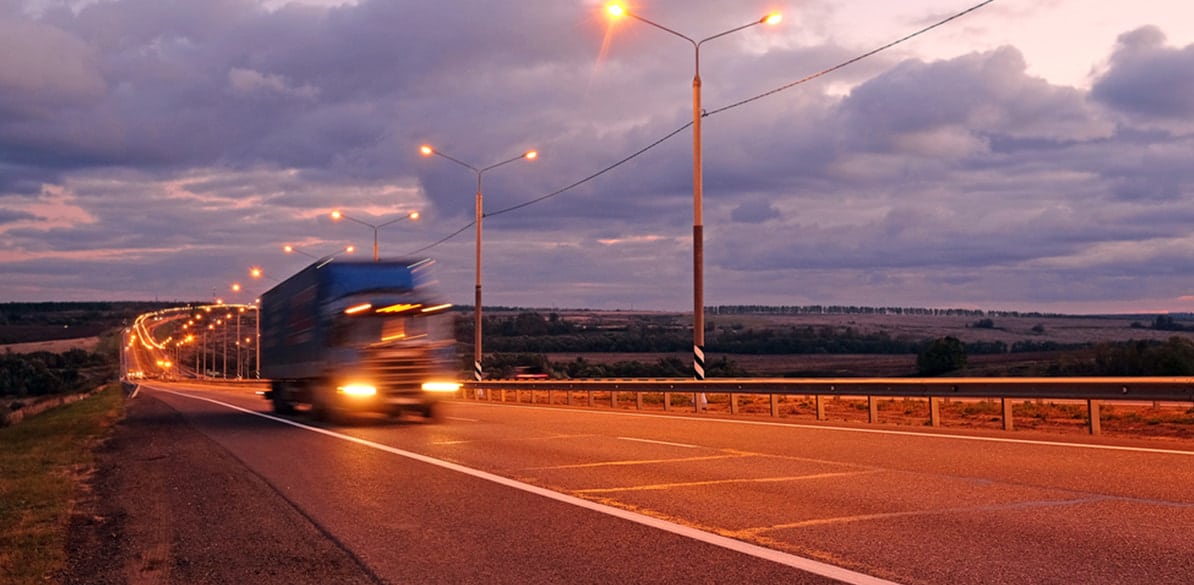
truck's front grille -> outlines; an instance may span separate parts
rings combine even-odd
[[[380,392],[388,396],[400,396],[420,393],[422,384],[427,381],[433,379],[444,371],[444,365],[438,358],[435,352],[426,349],[410,350],[388,348],[369,350],[361,364],[378,382]]]

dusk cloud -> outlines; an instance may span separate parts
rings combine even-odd
[[[330,220],[332,208],[376,225],[417,209],[423,216],[380,231],[382,255],[428,254],[437,257],[444,291],[454,302],[471,303],[475,173],[448,160],[417,154],[424,143],[480,168],[538,149],[538,160],[514,162],[483,174],[487,304],[690,309],[692,221],[691,45],[656,29],[627,20],[611,26],[596,1],[538,2],[509,6],[475,0],[453,3],[363,1],[344,4],[118,0],[79,3],[3,1],[0,7],[0,268],[8,275],[0,299],[210,298],[260,264],[276,279],[303,267],[306,258],[281,252],[287,242],[319,255],[372,244],[369,228]],[[998,38],[1013,23],[1093,10],[1078,0],[1004,10],[987,9],[833,74],[730,109],[720,109],[830,67],[968,5],[947,0],[924,0],[923,5],[872,4],[877,17],[846,33],[837,20],[856,8],[820,1],[792,8],[799,26],[755,27],[702,47],[703,125],[707,303],[957,305],[1048,309],[1145,306],[1189,310],[1183,273],[1194,244],[1194,166],[1194,33],[1181,26],[1190,9],[1173,7],[1172,18],[1100,33],[1102,54],[1081,54]],[[701,37],[750,21],[770,7],[658,0],[640,8],[662,23]],[[1087,84],[1059,83],[1037,72],[1058,53],[1097,73]],[[1160,14],[1145,0],[1136,14]]]

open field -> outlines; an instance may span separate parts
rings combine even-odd
[[[850,328],[860,335],[886,333],[894,338],[931,339],[952,335],[967,343],[1001,341],[1010,345],[1018,341],[1051,342],[1062,344],[1093,343],[1102,341],[1161,340],[1177,335],[1194,339],[1194,331],[1169,331],[1149,329],[1156,315],[1122,316],[1047,316],[987,317],[994,323],[992,328],[975,327],[981,317],[960,315],[865,314],[709,314],[706,319],[707,326],[715,329],[740,327],[747,329],[825,327],[841,330]],[[672,323],[691,328],[691,315],[682,313],[609,311],[550,311],[567,320],[604,327],[624,326],[639,322]],[[1193,329],[1194,322],[1178,321]],[[1131,327],[1134,322],[1143,327]]]
[[[904,377],[917,375],[916,354],[794,354],[784,355],[724,354],[709,352],[706,360],[729,359],[753,377],[834,377],[843,376]],[[1021,372],[1030,373],[1033,368],[1042,368],[1068,357],[1071,352],[1059,351],[1055,352],[1033,352],[969,356],[969,364],[966,371],[957,375],[985,376]],[[688,363],[693,357],[686,353],[550,353],[545,356],[552,362],[570,362],[580,358],[590,363],[605,364],[636,360],[643,363],[653,363],[661,359],[673,358]]]
[[[1001,341],[1010,345],[1018,341],[1051,342],[1066,344],[1135,340],[1166,340],[1174,334],[1194,339],[1194,331],[1176,332],[1131,327],[1134,322],[1147,326],[1151,324],[1151,318],[1092,317],[990,317],[994,324],[992,328],[974,327],[979,318],[971,316],[925,315],[836,314],[832,315],[741,315],[714,316],[708,319],[718,325],[731,325],[741,318],[749,319],[741,323],[749,328],[751,321],[766,326],[820,327],[851,328],[861,334],[886,332],[893,337],[909,337],[917,339],[931,339],[946,336],[953,336],[967,343],[985,341]]]
[[[0,352],[10,351],[14,353],[30,353],[43,351],[53,353],[62,353],[74,349],[81,349],[87,351],[95,351],[99,338],[93,336],[89,337],[6,344],[0,345]]]

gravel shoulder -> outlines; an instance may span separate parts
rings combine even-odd
[[[368,569],[285,499],[275,489],[191,425],[180,414],[161,401],[142,395],[127,402],[126,418],[118,424],[111,439],[98,452],[97,467],[73,513],[67,540],[68,566],[58,583],[97,585],[120,584],[314,584],[321,583],[364,584],[380,582]]]

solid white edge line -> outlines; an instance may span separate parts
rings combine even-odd
[[[593,502],[454,463],[370,441],[236,406],[210,398],[160,388],[155,390],[194,400],[200,400],[252,415],[432,465],[592,511],[604,514],[740,553],[853,585],[900,585],[893,582],[810,559],[767,548],[621,509]]]
[[[870,429],[761,421],[739,420],[711,417],[694,417],[660,414],[573,409],[564,409],[541,406],[489,403],[484,401],[458,400],[459,404],[471,404],[496,407],[531,409],[557,412],[561,411],[599,415],[656,418],[680,421],[707,422],[827,431],[848,432],[973,441],[1104,450],[1194,456],[1194,451],[1111,445],[1059,442],[1039,440],[961,435],[881,429]]]

